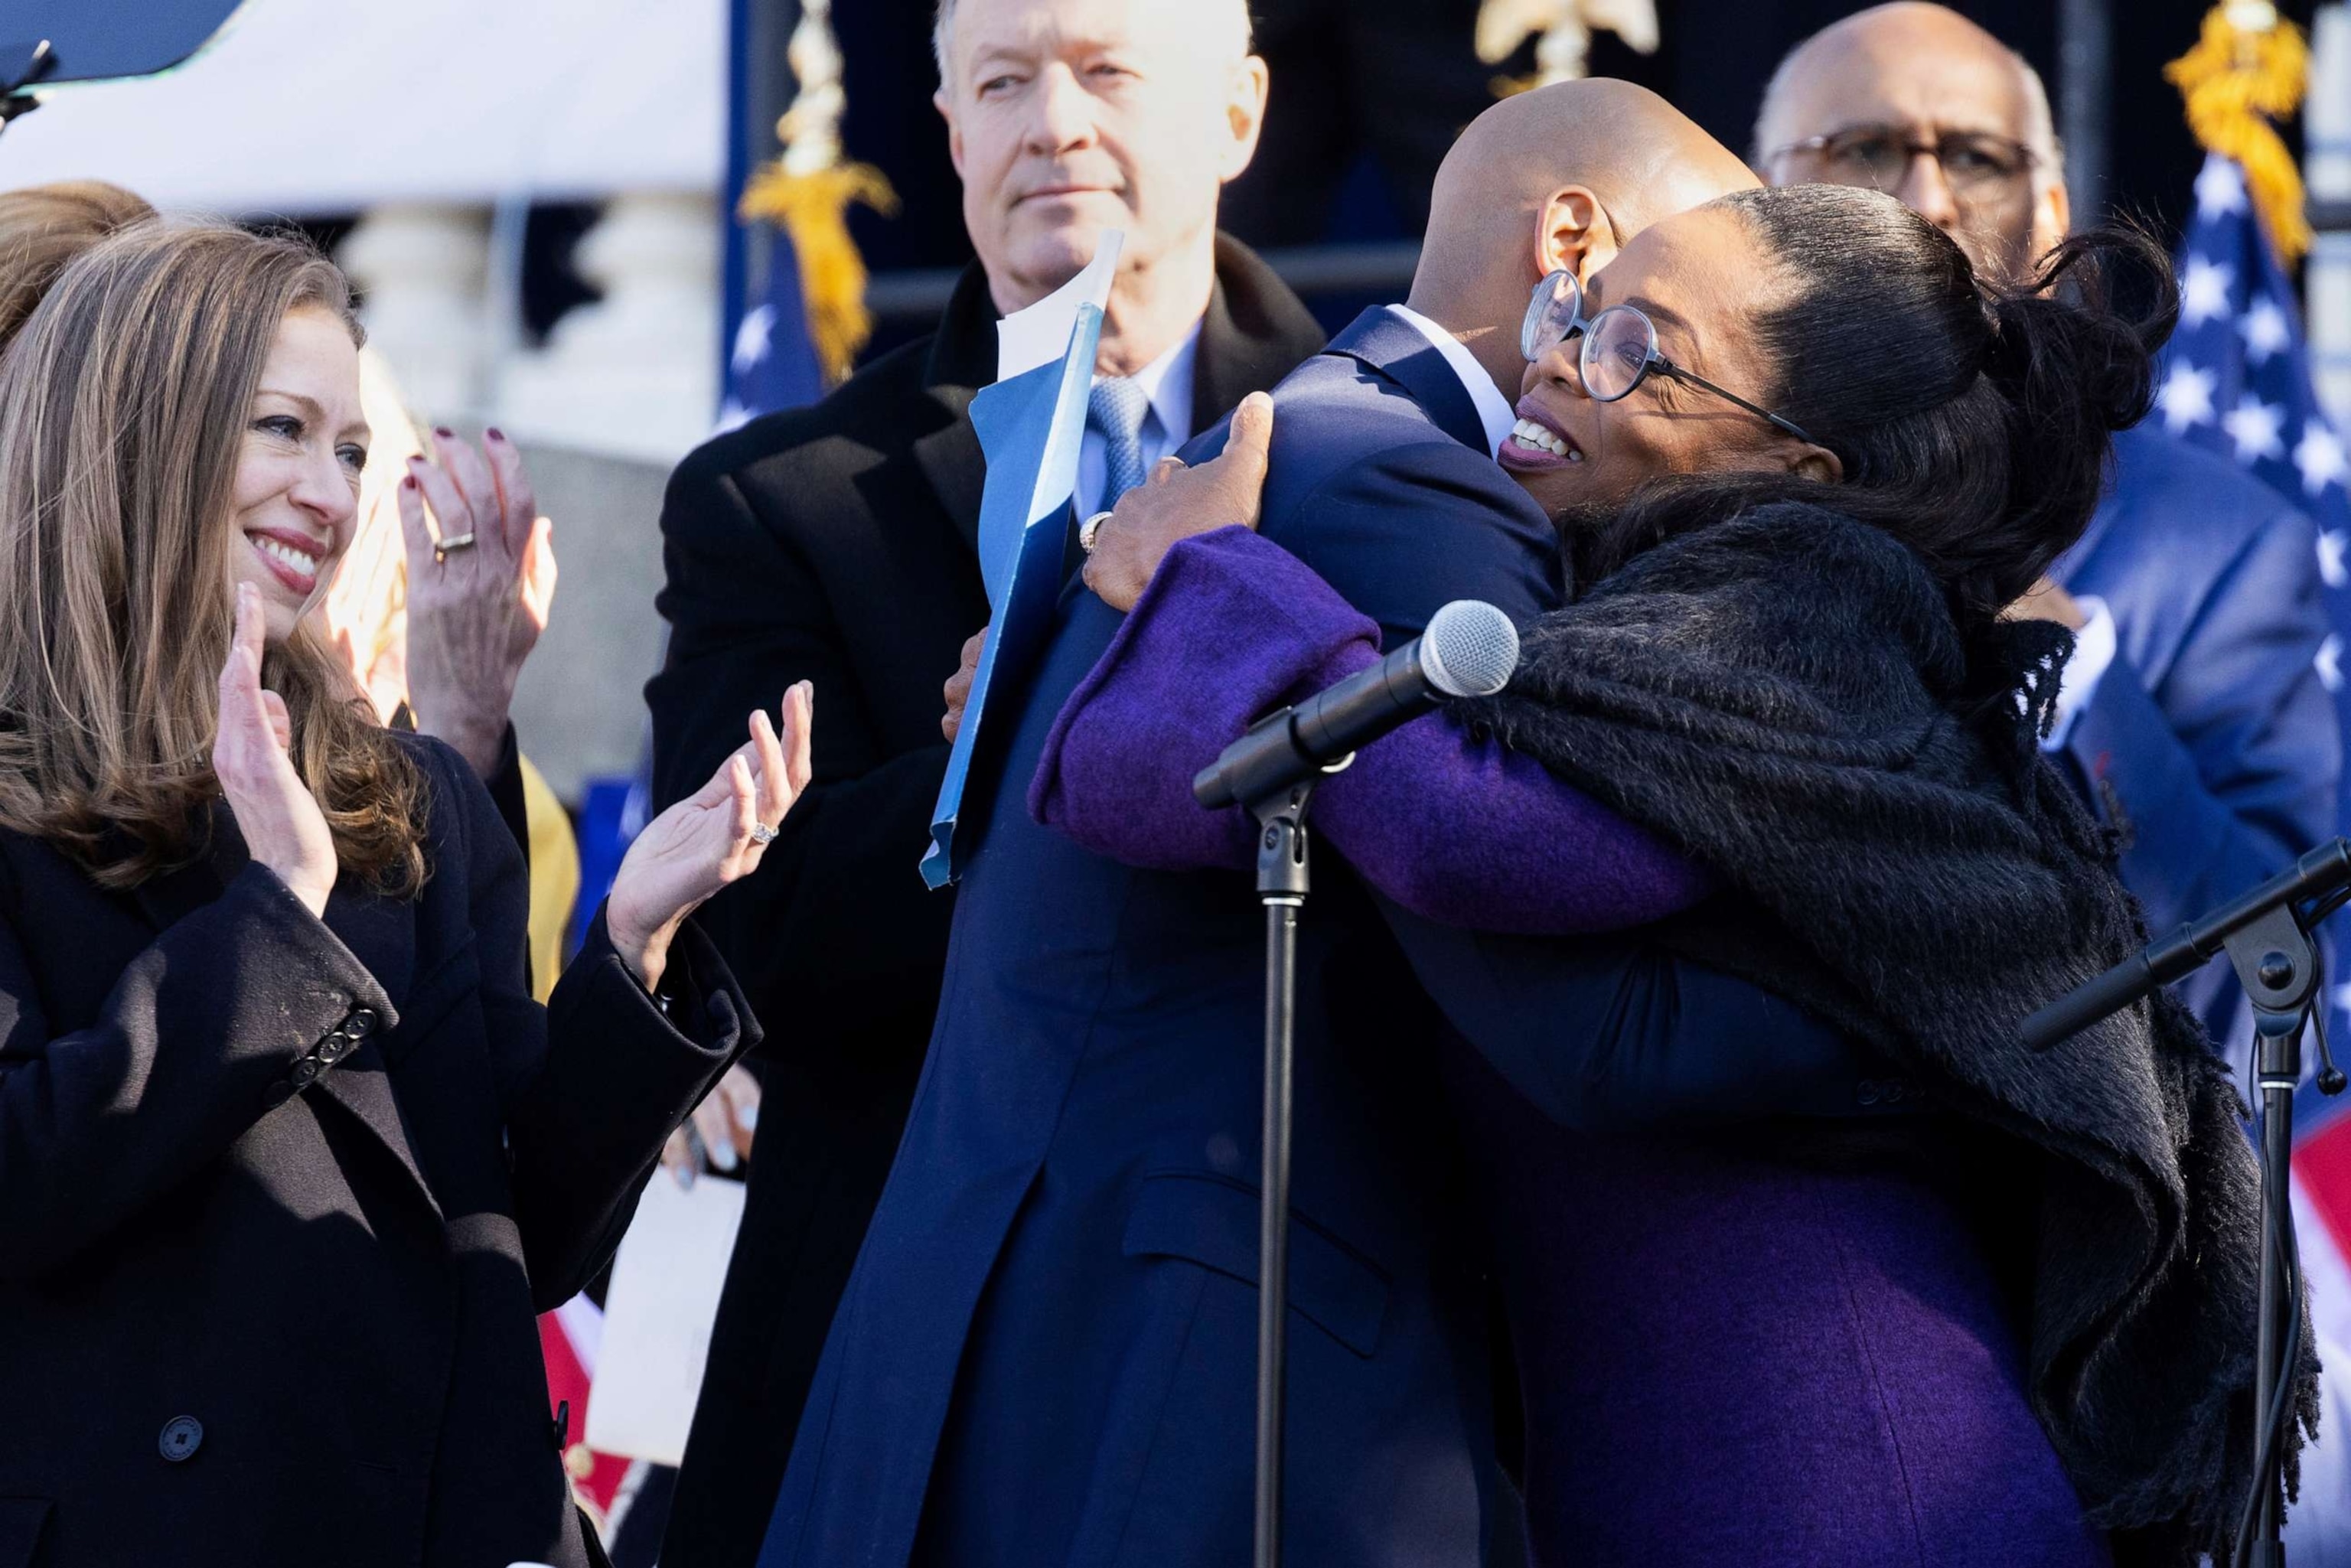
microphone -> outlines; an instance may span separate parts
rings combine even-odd
[[[1486,696],[1504,689],[1520,654],[1517,632],[1508,615],[1489,603],[1466,600],[1447,603],[1432,616],[1423,635],[1394,650],[1382,660],[1297,705],[1265,716],[1196,777],[1192,792],[1204,808],[1253,804],[1280,792],[1434,707],[1441,697]]]
[[[2137,1003],[2157,988],[2185,977],[2220,952],[2231,936],[2279,907],[2319,897],[2351,884],[2351,841],[2338,838],[2303,855],[2295,865],[2198,919],[2184,925],[2027,1018],[2020,1028],[2022,1038],[2033,1051],[2044,1050],[2100,1019]]]

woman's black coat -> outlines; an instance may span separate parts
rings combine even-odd
[[[502,1567],[512,1560],[587,1563],[549,1411],[534,1314],[573,1294],[615,1245],[665,1136],[758,1031],[722,963],[690,925],[672,948],[669,1019],[621,965],[601,920],[543,1011],[525,987],[526,876],[515,844],[481,785],[445,746],[407,737],[430,789],[429,882],[413,902],[338,886],[321,923],[246,852],[225,808],[212,861],[121,894],[102,891],[43,842],[0,835],[0,1568],[115,1568],[171,1563]]]

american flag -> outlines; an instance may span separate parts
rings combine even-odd
[[[2182,317],[2167,353],[2156,411],[2171,433],[2230,455],[2313,517],[2320,530],[2317,563],[2333,629],[2317,655],[2318,671],[2351,737],[2351,683],[2346,683],[2346,646],[2351,646],[2351,570],[2346,570],[2346,546],[2351,546],[2351,457],[2316,396],[2294,287],[2250,201],[2242,171],[2234,162],[2213,153],[2196,180],[2196,214],[2179,256]],[[2324,1218],[2339,1249],[2351,1253],[2351,1104],[2326,1102],[2306,1082],[2297,1103],[2296,1175],[2305,1203]],[[2351,985],[2332,977],[2331,1038],[2351,1044]],[[2351,806],[2351,773],[2346,773],[2345,802]]]
[[[773,229],[764,298],[745,314],[731,348],[726,394],[718,423],[719,431],[730,430],[764,413],[818,402],[826,391],[822,369],[809,334],[797,251],[783,227]]]

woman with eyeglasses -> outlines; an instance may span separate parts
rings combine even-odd
[[[1499,1026],[1541,1033],[1551,1053],[1529,1063],[1441,1051],[1460,1099],[1520,1378],[1530,1538],[1541,1563],[2172,1564],[2226,1549],[2251,1478],[2254,1174],[2231,1087],[2191,1019],[2165,996],[2041,1055],[2016,1040],[2019,1020],[2143,940],[2102,838],[2037,749],[2068,647],[2062,630],[2003,615],[2083,528],[2096,500],[2110,433],[2144,415],[2173,297],[2163,255],[2141,236],[2107,231],[2070,241],[2026,290],[1987,287],[1948,237],[1877,193],[1815,186],[1738,193],[1643,231],[1582,291],[1559,274],[1530,303],[1520,420],[1499,459],[1562,523],[1581,591],[1530,629],[1510,690],[1405,726],[1324,783],[1309,821],[1406,920],[1467,928],[1487,980],[1450,1021],[1482,1045]],[[1152,865],[1248,865],[1252,824],[1193,804],[1190,778],[1256,717],[1192,672],[1207,658],[1301,696],[1375,660],[1377,631],[1296,559],[1227,518],[1181,518],[1142,490],[1100,527],[1090,578],[1129,622],[1063,713],[1029,797],[1041,814],[1096,851]],[[1639,833],[1670,844],[1690,873],[1677,915],[1635,930],[1592,935],[1588,916]],[[1518,1017],[1512,941],[1559,943],[1589,981],[1576,1016]],[[2106,291],[2116,266],[2145,270],[2158,306],[2127,317]]]

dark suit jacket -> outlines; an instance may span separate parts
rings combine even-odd
[[[756,875],[708,904],[702,917],[760,1011],[793,1020],[764,1064],[767,1090],[747,1205],[664,1552],[670,1568],[742,1568],[757,1551],[823,1338],[897,1145],[936,1006],[953,895],[927,892],[916,870],[949,751],[937,727],[962,643],[989,618],[975,549],[985,463],[965,411],[976,391],[994,380],[997,312],[977,266],[963,277],[936,335],[882,357],[819,404],[759,419],[690,455],[673,477],[663,516],[667,580],[659,605],[673,630],[665,668],[650,685],[657,802],[690,793],[743,738],[746,716],[804,677],[815,684],[814,778]],[[1321,329],[1271,271],[1236,242],[1218,240],[1217,284],[1197,349],[1194,419],[1203,427],[1320,347]]]
[[[573,1568],[589,1563],[551,1425],[534,1315],[577,1291],[615,1245],[664,1139],[756,1030],[720,960],[690,925],[674,948],[675,1029],[622,967],[601,922],[543,1010],[524,988],[526,890],[520,858],[490,799],[454,751],[411,738],[430,786],[429,882],[413,902],[338,887],[320,922],[246,852],[224,808],[213,859],[123,894],[101,891],[45,843],[0,833],[0,1566],[104,1568],[172,1562],[462,1568],[532,1559]]]
[[[958,1568],[1221,1567],[1249,1559],[1263,1001],[1262,925],[1244,873],[1140,872],[1092,854],[1029,817],[1025,790],[1061,705],[1107,645],[1121,618],[1074,584],[1031,684],[1005,712],[1008,758],[958,895],[939,1018],[902,1147],[828,1341],[761,1559],[761,1568],[952,1563]],[[1334,867],[1318,873],[1300,946],[1287,1507],[1289,1560],[1301,1568],[1475,1562],[1497,1506],[1481,1295],[1460,1251],[1468,1228],[1448,1202],[1451,1142],[1425,1011],[1403,1000],[1404,966]],[[1484,597],[1523,620],[1557,601],[1556,541],[1547,519],[1490,457],[1469,396],[1436,350],[1385,311],[1370,314],[1281,383],[1261,526],[1397,637],[1410,635],[1447,600]]]
[[[2315,525],[2283,497],[2227,459],[2145,424],[2116,436],[2116,488],[2057,570],[2069,591],[2105,597],[2117,627],[2117,654],[2066,738],[2065,761],[2095,812],[2126,832],[2119,870],[2156,933],[2165,933],[2279,871],[2335,831],[2342,745],[2335,711],[2314,664],[2328,627],[2315,568]],[[2219,1040],[2242,1026],[2246,1011],[2229,965],[2213,964],[2179,988]]]

